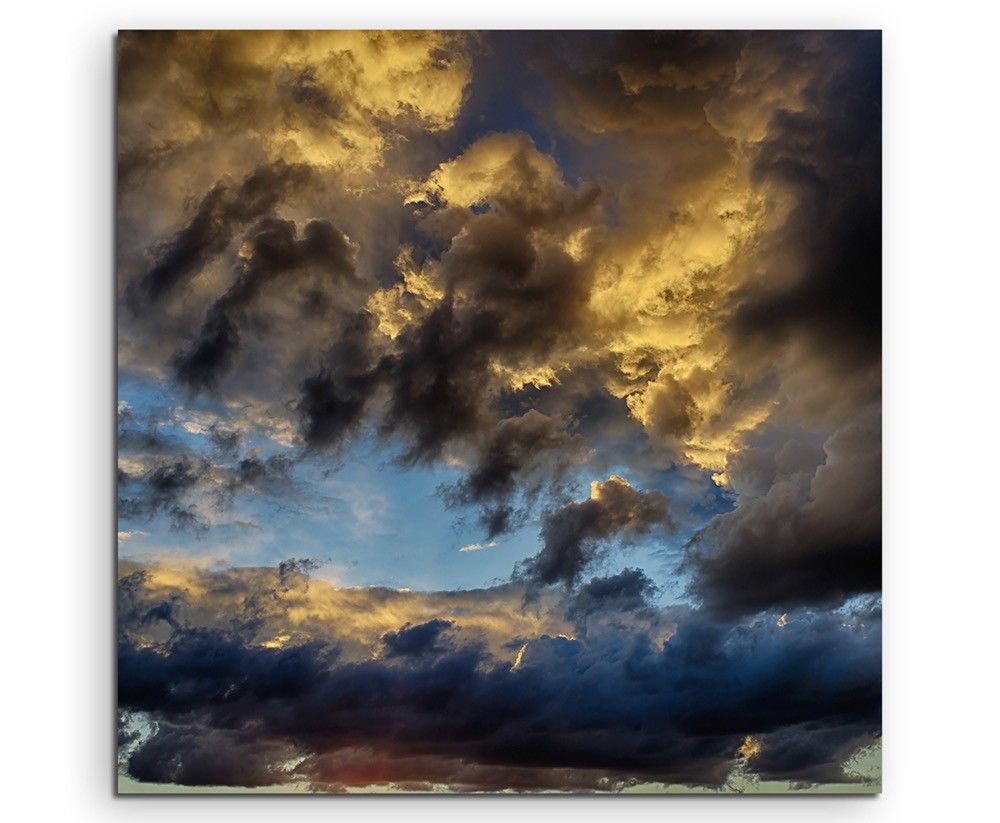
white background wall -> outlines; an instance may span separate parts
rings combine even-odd
[[[986,3],[824,2],[609,2],[595,8],[578,1],[355,3],[241,0],[174,0],[140,4],[102,0],[62,4],[10,0],[3,18],[0,180],[0,571],[0,699],[3,806],[7,820],[393,819],[440,820],[560,817],[695,820],[977,820],[991,818],[998,777],[996,609],[1000,542],[995,524],[997,447],[998,213],[996,54],[1000,52],[996,12]],[[116,799],[112,796],[113,366],[114,350],[112,300],[113,32],[130,27],[764,28],[883,27],[885,68],[885,792],[881,798],[377,799],[186,798]]]

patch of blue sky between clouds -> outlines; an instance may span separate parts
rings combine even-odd
[[[166,518],[120,520],[120,556],[142,560],[162,558],[183,559],[211,565],[270,566],[290,557],[307,557],[321,564],[314,574],[339,585],[441,590],[477,588],[506,582],[519,562],[535,554],[541,546],[539,502],[525,521],[509,533],[487,540],[473,507],[448,507],[438,490],[461,479],[462,470],[444,465],[402,467],[393,461],[394,451],[372,435],[359,438],[337,457],[315,455],[303,457],[290,471],[294,492],[284,497],[249,491],[216,516],[206,532],[172,531]],[[685,601],[686,578],[676,571],[685,541],[713,515],[732,507],[732,501],[704,473],[674,468],[636,471],[623,464],[610,469],[640,489],[657,489],[672,499],[677,533],[641,538],[623,549],[612,549],[586,573],[588,577],[619,571],[626,566],[639,567],[662,584],[659,599],[665,603]],[[209,455],[213,447],[208,422],[234,420],[238,411],[182,395],[166,384],[123,372],[118,395],[138,421],[155,420],[157,432],[195,455]],[[252,452],[263,459],[274,454],[296,454],[296,448],[275,441],[268,432],[256,427],[245,431],[238,459]],[[593,468],[583,464],[569,477],[570,498],[586,498],[591,480],[600,479]]]

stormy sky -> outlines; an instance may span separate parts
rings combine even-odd
[[[876,791],[881,783],[881,35],[871,32],[138,32],[118,35],[118,770],[121,789],[225,787],[259,791]]]

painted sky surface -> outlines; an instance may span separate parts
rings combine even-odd
[[[881,40],[878,33],[600,32],[123,32],[118,39],[118,581],[119,773],[122,790],[473,791],[877,790],[880,784],[881,668]]]

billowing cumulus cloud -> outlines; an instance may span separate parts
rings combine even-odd
[[[123,32],[119,41],[119,89],[125,159],[144,166],[221,141],[254,143],[271,156],[325,166],[367,167],[377,162],[398,129],[425,128],[433,131],[448,127],[459,111],[469,77],[469,62],[462,34],[425,32]]]
[[[317,789],[618,790],[687,784],[734,790],[745,779],[782,787],[862,780],[843,765],[877,743],[880,731],[881,447],[881,41],[877,32],[186,32],[123,32],[118,39],[118,431],[120,772],[141,783]]]
[[[765,494],[747,500],[732,512],[718,516],[690,543],[690,562],[696,572],[692,587],[709,608],[729,614],[759,611],[766,608],[818,604],[836,605],[851,595],[881,590],[881,422],[878,410],[871,411],[836,432],[824,445],[825,461],[813,470],[778,474]]]

